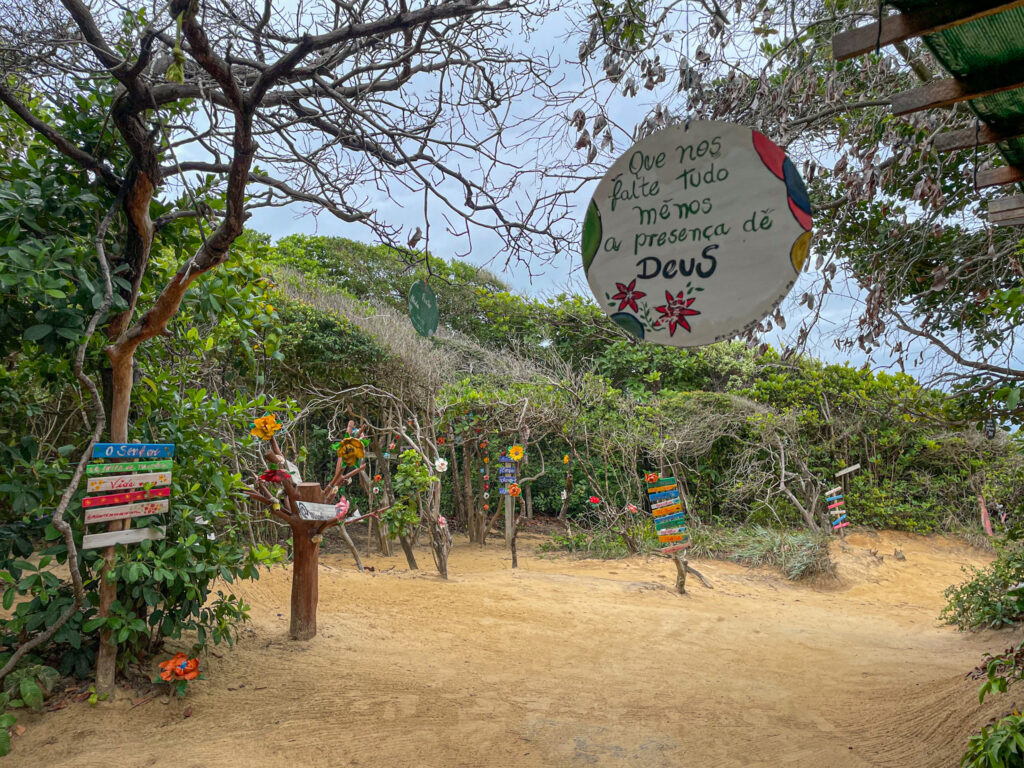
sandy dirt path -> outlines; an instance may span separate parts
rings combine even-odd
[[[183,701],[152,700],[132,708],[129,694],[96,709],[80,703],[42,716],[22,715],[27,730],[3,765],[90,768],[265,766],[339,767],[634,766],[641,768],[725,766],[954,766],[969,733],[1013,699],[977,706],[977,683],[963,678],[984,654],[1019,640],[1019,632],[961,634],[937,622],[944,587],[961,579],[960,566],[984,564],[987,556],[956,541],[886,533],[851,535],[836,556],[839,579],[794,585],[773,572],[718,562],[698,564],[716,588],[707,590],[691,577],[688,596],[673,593],[674,567],[659,558],[606,561],[541,558],[526,539],[517,572],[498,543],[482,549],[457,540],[447,584],[428,571],[408,572],[398,558],[369,557],[378,573],[357,574],[345,555],[324,556],[320,576],[319,636],[307,643],[287,640],[289,573],[281,568],[239,589],[252,607],[252,620],[235,649],[220,648],[202,661],[206,676]],[[892,559],[895,546],[902,547],[906,561]],[[420,564],[432,566],[425,550]]]

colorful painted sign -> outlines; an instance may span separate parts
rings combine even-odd
[[[117,520],[130,519],[136,517],[167,513],[170,501],[163,500],[161,501],[150,501],[139,503],[88,509],[85,514],[85,523],[89,524],[109,522]]]
[[[170,488],[151,488],[151,489],[84,498],[81,505],[85,508],[129,503],[156,498],[166,498],[170,496]]]
[[[107,474],[131,472],[153,472],[173,469],[173,461],[169,459],[161,460],[133,462],[101,463],[94,463],[87,465],[86,470],[87,475]]]
[[[833,531],[838,531],[850,525],[846,518],[845,504],[841,486],[838,486],[826,492],[826,501],[829,514],[837,517],[832,522],[831,526]],[[849,470],[855,469],[860,465],[856,465]]]
[[[92,477],[87,480],[87,492],[92,493],[111,491],[126,490],[148,486],[156,487],[170,485],[172,478],[172,471],[148,473],[129,475],[122,475],[107,477]]]
[[[637,337],[660,344],[683,347],[701,346],[743,334],[772,312],[791,289],[809,253],[812,220],[810,202],[804,183],[784,151],[760,133],[739,125],[713,121],[694,121],[655,132],[632,146],[607,171],[588,206],[583,226],[582,261],[589,285],[603,311],[620,326]]]
[[[86,525],[108,523],[145,516],[168,513],[169,508],[170,486],[172,479],[174,444],[101,443],[94,446],[93,458],[123,460],[112,462],[97,462],[86,466],[86,488],[88,493],[116,492],[97,496],[86,496],[81,505],[86,509],[84,520]],[[164,538],[164,528],[128,529],[121,531],[84,535],[83,549],[96,548]],[[142,461],[122,461],[131,458],[150,459]]]
[[[840,477],[853,472],[859,470],[861,466],[859,463],[847,467],[836,473],[835,477]]]
[[[410,289],[408,300],[410,318],[414,328],[421,336],[430,337],[436,332],[439,324],[439,310],[436,295],[427,282],[421,280],[414,283]]]
[[[82,549],[92,549],[124,544],[136,543],[147,540],[162,540],[165,536],[165,527],[151,527],[149,528],[138,528],[87,535],[83,537]]]
[[[690,538],[685,527],[685,514],[682,509],[678,485],[675,478],[661,478],[655,473],[647,473],[647,482],[649,499],[660,543],[674,545],[667,548],[663,548],[662,552],[677,551],[690,545]]]
[[[141,458],[145,459],[170,458],[174,456],[174,444],[111,443],[98,443],[94,445],[92,458]]]

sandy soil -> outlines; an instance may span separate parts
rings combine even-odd
[[[20,717],[27,730],[3,765],[68,767],[380,766],[385,768],[479,766],[838,766],[956,766],[967,735],[1013,700],[1012,694],[979,708],[975,682],[963,678],[985,653],[1019,640],[1019,632],[960,634],[938,622],[943,587],[960,580],[960,566],[983,564],[986,555],[954,541],[895,534],[853,534],[837,553],[839,580],[793,585],[774,573],[717,562],[695,563],[715,585],[710,591],[691,578],[688,596],[673,593],[674,569],[666,560],[585,561],[539,557],[527,539],[517,572],[498,543],[482,549],[457,540],[447,584],[428,571],[408,572],[399,558],[368,558],[379,571],[359,575],[344,555],[328,555],[321,562],[319,636],[307,643],[287,640],[289,572],[281,569],[241,588],[254,618],[236,647],[203,659],[206,677],[181,701],[155,698],[133,707],[130,692],[99,708],[77,703],[53,713]],[[892,559],[895,546],[902,547],[906,561]],[[429,554],[423,550],[419,563],[432,570]]]

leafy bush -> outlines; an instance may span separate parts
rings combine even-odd
[[[753,567],[770,566],[779,568],[789,580],[799,580],[821,574],[834,575],[834,567],[829,554],[830,537],[801,530],[780,530],[759,526],[737,529],[707,528],[695,528],[691,530],[692,543],[690,551],[697,557],[724,558]]]
[[[962,569],[972,578],[959,585],[950,586],[944,593],[947,603],[940,616],[946,623],[956,625],[959,630],[986,628],[998,628],[1014,624],[1024,619],[1024,591],[1009,591],[1011,587],[1024,580],[1024,548],[1019,544],[1000,545],[998,557],[985,569]]]
[[[960,762],[961,768],[1019,768],[1024,766],[1024,716],[1015,712],[1004,717],[991,727],[983,726],[979,733],[974,734],[968,741],[968,747]]]

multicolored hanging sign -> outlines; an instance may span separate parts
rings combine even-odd
[[[81,502],[85,512],[84,521],[86,525],[107,523],[168,512],[173,462],[169,457],[173,457],[175,445],[171,444],[150,444],[122,443],[118,444],[98,444],[94,446],[93,458],[140,459],[159,459],[140,461],[95,462],[86,467],[88,493],[103,493],[103,495],[85,497]],[[164,538],[164,527],[153,527],[84,535],[82,549],[90,549]]]
[[[675,552],[690,546],[691,541],[685,527],[685,514],[682,507],[676,478],[660,478],[657,473],[648,473],[645,477],[648,487],[648,495],[660,542],[671,546],[661,548],[664,553]]]
[[[694,121],[655,132],[634,145],[613,164],[598,186],[585,215],[582,242],[583,268],[598,303],[614,322],[637,337],[660,344],[682,347],[702,346],[745,333],[775,309],[791,289],[809,253],[812,220],[809,196],[798,172],[783,150],[759,133],[739,125],[714,121]]]
[[[849,526],[844,508],[844,499],[841,486],[838,486],[826,492],[826,501],[830,515],[837,516],[832,522],[832,530],[837,531]]]
[[[431,337],[436,331],[439,324],[439,310],[436,295],[427,282],[423,280],[414,282],[410,289],[408,301],[410,319],[416,332],[425,337]]]
[[[516,461],[508,456],[501,456],[499,460],[498,474],[499,492],[502,495],[509,495],[509,488],[516,483],[517,477]]]

